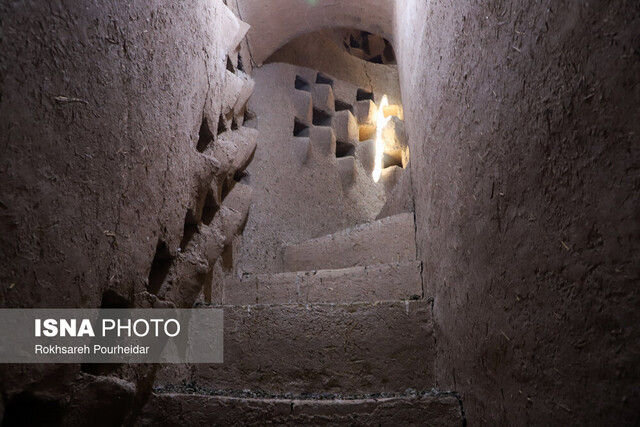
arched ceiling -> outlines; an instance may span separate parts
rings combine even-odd
[[[394,6],[395,0],[237,0],[241,19],[251,25],[248,35],[249,44],[254,61],[260,65],[275,51],[289,41],[300,35],[328,27],[338,27],[355,28],[378,34],[392,42]]]

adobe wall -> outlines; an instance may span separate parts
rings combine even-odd
[[[237,96],[248,98],[249,80],[235,69],[239,65],[232,40],[240,26],[222,1],[169,2],[141,1],[131,4],[109,1],[91,4],[29,1],[0,4],[0,220],[0,307],[135,307],[163,306],[159,292],[171,304],[191,307],[199,289],[193,289],[193,276],[182,267],[202,254],[179,248],[186,234],[186,218],[195,223],[201,220],[203,199],[209,188],[220,190],[239,157],[218,157],[211,143],[221,112],[228,131],[234,123],[242,129],[242,113],[232,111]],[[38,417],[53,423],[86,424],[86,417],[112,425],[121,423],[136,401],[143,401],[153,378],[154,367],[142,366],[120,367],[114,372],[75,365],[4,365],[0,371],[1,404],[7,425],[36,423]],[[168,272],[174,288],[150,289],[149,278],[160,241],[165,246],[159,263],[174,264]],[[202,234],[193,240],[203,243],[216,223],[214,219],[210,230],[201,226]],[[228,197],[246,206],[245,190],[241,197]],[[227,71],[227,51],[230,55],[232,72]],[[211,266],[215,259],[197,259]],[[224,224],[239,220],[225,216]],[[230,210],[217,206],[224,215]]]
[[[438,344],[437,388],[460,391],[470,425],[524,424],[581,425],[623,424],[636,421],[640,399],[638,294],[640,235],[640,168],[638,105],[640,101],[640,64],[637,47],[640,11],[630,2],[506,1],[479,3],[444,1],[400,0],[396,12],[396,49],[411,151],[419,252],[424,268],[425,291],[435,295],[434,312]]]

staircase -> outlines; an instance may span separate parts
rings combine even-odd
[[[458,399],[452,394],[434,392],[433,366],[435,355],[431,301],[424,299],[421,283],[421,264],[416,259],[413,213],[405,213],[363,224],[332,234],[284,247],[285,272],[274,274],[250,274],[225,284],[223,299],[225,337],[224,364],[194,365],[185,373],[169,368],[159,373],[156,389],[139,420],[140,425],[174,425],[178,423],[210,425],[314,425],[321,424],[344,425],[419,425],[460,426],[463,422]]]

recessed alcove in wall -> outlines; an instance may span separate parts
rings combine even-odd
[[[245,71],[243,63],[242,54],[241,56],[238,52],[237,65],[237,70],[242,72],[246,72]]]
[[[188,210],[185,216],[185,220],[183,230],[183,235],[180,244],[180,250],[183,251],[187,248],[187,246],[193,237],[198,231],[198,223],[197,219],[191,210]]]
[[[314,108],[313,111],[313,115],[312,124],[315,126],[330,126],[331,124],[331,115],[321,110]]]
[[[343,101],[336,99],[335,102],[335,110],[336,112],[340,111],[349,110],[352,114],[356,114],[355,113],[353,105]]]
[[[217,126],[217,135],[219,135],[226,131],[227,131],[227,127],[225,118],[223,114],[220,114]]]
[[[319,84],[326,84],[332,86],[333,86],[334,82],[331,78],[327,76],[320,72],[318,72],[316,79],[316,83]]]
[[[170,252],[166,244],[163,240],[159,240],[157,244],[156,251],[152,263],[148,279],[148,286],[147,290],[152,294],[157,294],[168,274],[173,261],[173,257]]]
[[[396,60],[395,53],[391,44],[388,40],[381,36],[365,31],[350,29],[337,30],[338,34],[342,36],[342,44],[346,52],[361,59],[374,63],[383,64],[396,64]]]
[[[346,142],[337,141],[336,144],[336,157],[338,158],[350,156],[354,156],[355,152],[355,147],[353,144]]]
[[[197,151],[201,153],[204,152],[211,142],[213,141],[214,137],[213,133],[211,131],[206,117],[203,117],[200,128],[199,133],[199,138],[196,147]]]
[[[215,215],[219,209],[219,207],[215,200],[215,196],[211,188],[207,193],[204,204],[201,219],[202,223],[206,225],[210,225]]]
[[[306,91],[310,91],[311,89],[309,82],[297,75],[295,79],[295,88],[298,90]]]
[[[300,121],[296,118],[294,119],[293,136],[298,137],[308,137],[309,135],[309,126],[306,125]]]
[[[370,100],[375,102],[375,97],[373,92],[368,91],[364,89],[358,89],[357,92],[356,96],[356,100],[359,101]]]
[[[403,168],[403,164],[401,155],[392,154],[387,152],[386,151],[383,155],[383,169],[389,168],[390,167],[397,166]]]

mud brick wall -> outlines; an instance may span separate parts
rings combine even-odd
[[[412,158],[418,247],[424,266],[425,292],[433,293],[438,350],[437,377],[439,389],[453,389],[461,392],[470,425],[526,424],[583,425],[637,423],[640,341],[638,325],[638,296],[640,233],[640,166],[638,106],[640,101],[640,64],[637,47],[640,14],[636,2],[502,1],[483,3],[402,0],[396,10],[396,49]]]

